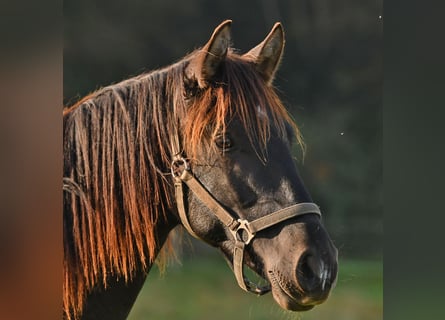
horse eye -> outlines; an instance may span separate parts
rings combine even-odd
[[[233,142],[231,138],[227,135],[218,135],[215,139],[215,143],[219,149],[226,150],[228,150],[232,148],[233,146]]]

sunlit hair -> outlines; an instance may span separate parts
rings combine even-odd
[[[264,157],[266,147],[272,128],[281,136],[285,137],[285,127],[290,125],[294,130],[297,141],[302,145],[300,133],[272,87],[266,84],[251,62],[230,51],[222,66],[218,80],[199,90],[191,97],[186,96],[184,86],[184,70],[199,52],[197,51],[172,66],[135,77],[99,90],[82,99],[73,106],[65,108],[63,113],[64,149],[64,262],[63,307],[68,318],[76,318],[82,311],[86,294],[97,286],[107,286],[107,277],[118,277],[128,281],[140,270],[146,271],[156,258],[160,244],[156,238],[155,228],[167,218],[167,213],[174,205],[172,179],[169,173],[174,135],[180,134],[186,156],[196,160],[203,156],[216,134],[225,130],[229,120],[237,118],[244,127],[247,137],[254,146],[259,156]]]
[[[265,159],[266,146],[271,134],[271,126],[281,138],[286,138],[286,125],[291,127],[297,141],[304,150],[304,144],[298,128],[292,119],[272,86],[266,84],[261,75],[257,72],[253,63],[246,58],[230,52],[224,61],[221,73],[216,81],[197,93],[196,97],[192,98],[185,112],[185,120],[183,129],[184,139],[184,148],[187,155],[192,158],[199,157],[206,142],[211,142],[216,135],[224,132],[228,123],[232,119],[238,119],[244,127],[248,138],[256,150],[258,155]]]

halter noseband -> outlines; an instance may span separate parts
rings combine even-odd
[[[191,235],[198,239],[201,239],[193,230],[190,225],[186,212],[184,202],[183,183],[185,183],[201,202],[206,205],[225,226],[230,230],[235,242],[232,262],[234,274],[239,285],[243,290],[261,295],[270,291],[270,285],[260,287],[244,277],[243,263],[245,246],[249,244],[257,232],[268,228],[288,219],[298,216],[311,213],[321,216],[320,208],[314,203],[307,202],[295,204],[271,213],[267,215],[251,221],[243,219],[236,219],[226,210],[222,206],[194,176],[192,172],[187,159],[177,155],[174,158],[171,165],[171,172],[175,182],[175,186],[176,200],[180,219],[183,225]]]

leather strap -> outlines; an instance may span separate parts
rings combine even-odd
[[[194,176],[189,170],[184,170],[183,174],[179,177],[193,192],[218,218],[224,225],[231,229],[236,228],[238,224],[231,214],[226,211],[220,204],[208,191]]]
[[[182,182],[181,180],[176,180],[175,183],[175,193],[177,201],[176,200],[180,219],[183,225],[191,235],[198,239],[200,239],[199,237],[193,230],[189,223],[189,221],[186,213],[184,201],[184,195],[183,191]]]
[[[244,276],[243,267],[244,263],[243,258],[245,245],[243,242],[237,241],[235,243],[233,254],[233,270],[238,284],[242,289],[246,291],[250,291],[245,280]]]
[[[298,203],[259,218],[249,223],[250,232],[254,233],[263,230],[281,222],[287,220],[296,216],[312,213],[317,214],[321,217],[321,212],[318,206],[314,203]]]

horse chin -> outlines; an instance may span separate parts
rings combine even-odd
[[[314,301],[308,297],[306,297],[302,294],[300,289],[292,284],[286,280],[284,278],[280,272],[276,270],[271,270],[267,272],[267,276],[265,276],[263,272],[257,269],[255,265],[251,265],[250,260],[247,264],[248,267],[261,278],[265,281],[269,283],[272,295],[277,304],[281,307],[286,310],[293,311],[300,311],[298,312],[307,311],[312,309],[318,304],[323,302],[321,301]]]
[[[309,306],[302,305],[298,303],[290,297],[284,294],[284,295],[279,294],[274,290],[272,290],[272,293],[275,300],[283,309],[291,311],[296,311],[301,312],[310,310],[315,306],[313,305],[307,305]]]
[[[271,291],[274,299],[279,306],[286,310],[295,311],[299,311],[299,312],[311,310],[317,304],[322,302],[317,302],[311,301],[311,299],[306,297],[301,293],[300,289],[284,279],[278,272],[274,271],[269,271],[268,276],[271,287]]]

